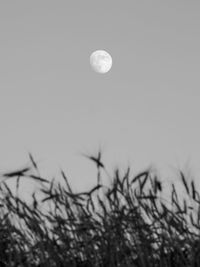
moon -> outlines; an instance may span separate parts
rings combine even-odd
[[[90,64],[92,68],[95,72],[103,74],[108,72],[111,69],[112,65],[112,58],[110,54],[104,50],[97,50],[93,52],[90,57]]]

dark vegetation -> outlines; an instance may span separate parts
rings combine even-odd
[[[61,171],[62,183],[57,183],[53,180],[49,181],[40,176],[37,165],[30,154],[30,167],[9,173],[2,174],[0,186],[0,267],[18,267],[51,267],[55,266],[60,267],[130,267],[134,266],[143,267],[169,267],[200,266],[200,197],[195,187],[194,181],[188,182],[183,172],[179,171],[186,198],[180,201],[174,184],[171,185],[171,198],[167,201],[162,197],[163,185],[155,173],[148,169],[132,177],[129,167],[124,174],[120,174],[120,170],[116,169],[112,176],[112,182],[109,187],[101,184],[101,175],[107,175],[105,166],[101,161],[101,153],[96,157],[88,157],[97,165],[97,185],[89,191],[76,193],[71,188],[65,173]],[[21,179],[32,179],[41,184],[39,192],[41,199],[36,198],[36,191],[32,196],[32,200],[30,204],[20,198],[17,192],[19,188]],[[7,179],[16,179],[16,194],[12,192],[7,184]]]

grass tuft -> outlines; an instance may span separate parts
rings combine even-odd
[[[101,183],[102,179],[101,169],[106,170],[105,165],[102,160],[100,151],[96,157],[84,155],[97,166],[97,184],[87,192],[74,193],[65,174],[61,169],[61,176],[64,183],[52,181],[40,176],[38,167],[32,155],[29,152],[30,166],[13,172],[2,174],[2,180],[0,184],[0,267],[52,267],[56,266],[63,267],[130,267],[134,266],[143,267],[200,267],[200,197],[193,180],[189,185],[186,175],[180,170],[181,180],[187,194],[182,201],[179,197],[175,185],[172,183],[170,201],[163,198],[163,184],[157,175],[150,168],[132,177],[130,166],[122,176],[118,168],[114,171],[110,185],[106,186]],[[42,186],[32,194],[32,200],[30,204],[20,198],[19,194],[20,180],[29,178]],[[12,192],[7,183],[9,178],[16,179],[16,193]]]

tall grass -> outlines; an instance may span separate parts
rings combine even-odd
[[[29,267],[51,267],[55,266],[84,267],[129,267],[133,266],[143,267],[200,266],[200,197],[195,187],[194,181],[188,182],[183,172],[179,172],[186,195],[184,199],[180,200],[174,184],[171,185],[171,199],[163,199],[163,184],[157,175],[150,168],[132,177],[130,168],[122,175],[118,168],[113,172],[111,185],[107,186],[103,185],[101,181],[102,175],[108,175],[102,160],[100,152],[98,157],[88,157],[97,165],[97,185],[89,191],[76,193],[72,189],[64,172],[60,171],[63,182],[49,181],[39,175],[39,171],[36,163],[30,154],[30,166],[18,171],[2,174],[0,186],[0,267],[8,266]],[[18,192],[21,179],[31,179],[40,184],[41,186],[38,192],[33,193],[30,205],[19,196]],[[7,184],[7,179],[16,179],[16,193],[12,192]],[[40,199],[36,196],[40,194]]]

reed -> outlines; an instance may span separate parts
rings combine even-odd
[[[183,172],[179,171],[186,194],[185,198],[181,200],[178,195],[175,185],[171,184],[171,199],[164,199],[163,194],[163,185],[159,177],[150,168],[132,177],[130,168],[121,176],[119,168],[114,171],[110,185],[106,186],[102,184],[102,175],[109,175],[101,159],[100,151],[97,158],[87,157],[97,165],[97,185],[87,192],[75,193],[69,183],[65,173],[61,171],[62,182],[51,181],[40,176],[37,164],[32,155],[29,153],[30,167],[1,175],[0,192],[0,267],[18,267],[52,267],[57,266],[62,267],[130,267],[134,266],[143,267],[184,267],[200,267],[200,197],[195,187],[194,180],[189,183]],[[18,195],[20,179],[31,179],[40,184],[38,191],[33,193],[32,200],[29,204]],[[7,184],[7,179],[16,179],[16,193],[13,193]],[[40,194],[40,199],[36,196]]]

